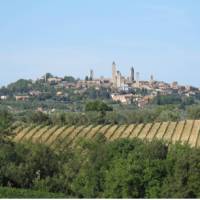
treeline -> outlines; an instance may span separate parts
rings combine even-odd
[[[33,111],[14,113],[4,109],[0,109],[0,134],[13,132],[9,130],[16,125],[25,124],[52,125],[57,125],[61,126],[68,125],[84,125],[95,124],[93,125],[102,124],[119,124],[148,123],[170,121],[177,121],[189,119],[200,119],[200,106],[196,105],[188,106],[186,110],[182,110],[173,105],[166,105],[154,107],[155,106],[142,109],[141,110],[123,107],[123,106],[116,108],[112,106],[101,101],[93,101],[87,103],[84,107],[84,112],[56,112],[50,114],[38,111]]]
[[[100,110],[90,110],[83,112],[58,112],[51,114],[47,114],[40,112],[25,112],[15,115],[15,120],[20,122],[29,123],[43,124],[54,125],[77,125],[100,124],[121,124],[144,123],[158,122],[169,121],[177,121],[189,119],[200,119],[200,105],[195,105],[189,107],[184,111],[177,108],[173,106],[161,106],[154,108],[148,108],[140,110],[134,110],[136,109],[131,110],[121,109],[117,110],[113,109],[113,110],[109,107],[110,111]]]
[[[185,109],[186,106],[195,104],[197,100],[200,100],[200,98],[199,94],[194,95],[196,96],[191,96],[189,97],[177,94],[166,95],[162,95],[158,94],[152,101],[151,103],[157,105],[177,105],[179,108],[184,109]]]
[[[42,191],[29,190],[23,189],[19,189],[8,187],[0,187],[0,198],[2,199],[6,199],[10,198],[15,199],[25,199],[30,198],[28,199],[36,198],[34,199],[40,198],[44,198],[53,199],[57,198],[61,199],[65,197],[65,195],[64,194],[54,193],[50,193]]]
[[[110,97],[111,89],[100,87],[99,89],[95,89],[95,87],[86,88],[85,90],[81,91],[81,89],[69,88],[64,87],[64,85],[60,84],[59,86],[57,85],[52,84],[44,82],[44,80],[38,80],[36,81],[30,80],[21,79],[17,81],[8,85],[8,86],[0,88],[0,96],[5,95],[9,97],[8,99],[10,100],[14,99],[14,95],[27,95],[32,91],[36,91],[41,93],[39,94],[34,96],[34,95],[29,97],[31,97],[29,101],[37,100],[40,101],[48,100],[50,99],[58,101],[78,101],[86,99],[98,99],[96,98],[105,99],[110,99]],[[74,83],[78,80],[70,76],[67,76],[63,78],[63,82]],[[64,94],[62,98],[61,97],[57,97],[56,94],[58,91],[63,93]]]
[[[179,144],[168,146],[162,142],[156,141],[149,142],[136,139],[130,140],[124,139],[113,141],[108,141],[101,135],[98,136],[92,140],[79,140],[77,144],[76,148],[64,147],[56,152],[43,145],[17,144],[3,140],[0,141],[0,157],[1,161],[0,168],[0,186],[4,187],[39,190],[43,192],[59,193],[63,193],[65,197],[78,198],[200,198],[200,173],[199,169],[200,163],[200,149],[195,149]]]

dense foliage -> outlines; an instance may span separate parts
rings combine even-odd
[[[170,104],[171,105],[164,105],[150,106],[143,109],[138,109],[131,105],[122,105],[106,103],[106,102],[98,100],[88,101],[84,106],[84,111],[72,111],[66,112],[63,110],[63,105],[60,104],[61,111],[49,113],[50,112],[43,112],[38,110],[34,110],[32,106],[33,106],[34,102],[31,103],[25,102],[26,107],[30,109],[29,111],[17,112],[13,112],[13,110],[7,109],[1,109],[1,102],[0,105],[0,134],[7,132],[7,128],[11,128],[12,122],[19,123],[33,124],[44,125],[73,125],[106,124],[122,124],[143,123],[147,123],[169,121],[176,121],[192,119],[200,119],[200,107],[198,104],[188,105],[185,109],[181,109],[179,106]],[[52,103],[52,109],[54,104]]]
[[[112,111],[113,109],[113,108],[109,106],[105,103],[101,101],[91,101],[93,102],[88,102],[85,107],[85,110],[88,111],[94,111],[101,112]]]
[[[19,189],[7,187],[0,187],[0,198],[18,198],[45,198],[52,199],[59,198],[63,198],[66,196],[63,194],[58,194],[50,193],[42,191],[27,190],[23,189]]]
[[[16,144],[9,141],[0,140],[0,186],[4,187],[39,190],[43,192],[62,193],[67,197],[86,198],[176,198],[200,198],[200,172],[199,168],[200,164],[200,149],[194,149],[187,146],[176,144],[169,147],[159,141],[155,141],[149,142],[136,139],[130,140],[124,139],[113,141],[108,141],[100,134],[92,140],[79,140],[76,146],[72,148],[60,147],[60,150],[56,152],[43,145],[21,144]]]
[[[0,135],[5,135],[6,133],[6,136],[9,132],[9,130],[13,120],[13,116],[6,110],[0,110]]]

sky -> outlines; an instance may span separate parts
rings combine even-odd
[[[149,80],[151,74],[153,74],[156,80],[162,80],[168,82],[177,81],[181,84],[192,85],[200,87],[200,11],[200,0],[27,0],[0,0],[0,86],[13,82],[20,78],[35,79],[48,72],[58,76],[72,75],[76,77],[84,78],[88,74],[90,69],[93,69],[96,77],[102,76],[107,77],[111,77],[111,65],[114,60],[118,68],[124,76],[128,76],[130,67],[134,65],[135,71],[140,72],[140,79]]]

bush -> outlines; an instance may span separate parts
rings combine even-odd
[[[17,190],[9,188],[0,188],[0,193],[4,198],[9,197],[39,197],[52,197],[50,193],[63,193],[66,197],[79,198],[200,198],[200,149],[178,144],[168,146],[164,142],[155,140],[150,142],[137,139],[121,139],[113,141],[106,140],[105,136],[99,134],[92,140],[81,139],[74,147],[69,147],[54,151],[48,147],[41,145],[21,144],[17,144],[0,139],[0,185],[4,187],[9,187],[25,189],[30,189],[32,190]],[[32,189],[42,191],[33,193]]]
[[[45,192],[43,191],[38,191],[30,190],[20,189],[5,187],[0,187],[0,198],[31,198],[65,198],[67,197],[63,194],[57,193],[59,194]]]
[[[9,133],[9,129],[11,125],[13,120],[13,116],[8,111],[4,110],[0,110],[0,136],[3,135],[7,134]]]

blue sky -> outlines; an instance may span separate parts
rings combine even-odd
[[[158,80],[163,80],[169,82],[176,80],[183,84],[189,85],[190,84],[200,87],[200,80],[199,76],[200,72],[200,1],[198,0],[0,0],[0,86],[21,78],[35,78],[41,76],[46,72],[50,72],[58,76],[71,75],[81,78],[88,74],[90,68],[94,69],[96,76],[104,75],[106,77],[111,76],[111,66],[113,59],[117,64],[119,69],[124,75],[128,75],[130,66],[134,65],[136,70],[140,72],[142,79],[149,79],[151,73]]]

